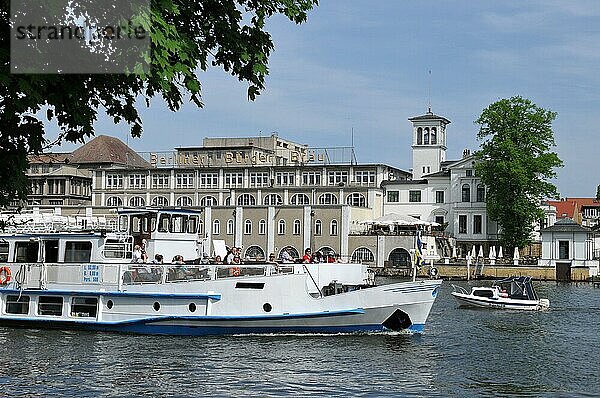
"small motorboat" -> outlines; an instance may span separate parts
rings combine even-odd
[[[532,278],[528,276],[521,276],[519,277],[512,277],[498,281],[490,287],[472,287],[470,294],[464,287],[452,285],[454,290],[451,294],[455,297],[461,306],[468,306],[503,309],[528,310],[544,310],[549,308],[550,303],[548,299],[539,299],[532,284]]]

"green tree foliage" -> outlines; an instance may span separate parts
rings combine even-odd
[[[131,135],[136,137],[142,134],[142,122],[135,105],[136,99],[143,98],[148,106],[152,97],[161,96],[172,111],[178,110],[187,96],[201,108],[201,83],[196,73],[212,67],[220,67],[242,82],[248,82],[248,98],[253,101],[263,88],[268,70],[268,58],[274,47],[270,34],[264,29],[267,18],[280,13],[298,25],[306,20],[308,11],[317,5],[318,0],[151,0],[151,23],[150,27],[151,49],[151,70],[145,74],[46,75],[10,74],[10,37],[9,20],[10,0],[0,0],[0,207],[15,199],[25,199],[28,185],[25,173],[27,166],[27,154],[39,154],[50,144],[45,137],[45,120],[56,124],[61,132],[60,139],[72,142],[81,142],[94,134],[94,126],[99,110],[103,111],[117,123],[124,121],[131,126]]]
[[[554,168],[563,166],[557,154],[551,151],[555,144],[552,125],[557,113],[539,107],[529,100],[518,96],[496,102],[485,109],[475,123],[481,126],[477,137],[481,141],[481,148],[476,154],[476,171],[487,188],[487,213],[491,219],[497,221],[502,230],[501,243],[508,247],[523,247],[530,243],[534,222],[544,218],[544,213],[540,206],[541,200],[558,197],[557,188],[547,180],[556,176]]]
[[[600,200],[600,185],[598,185],[597,188],[596,196],[596,200]]]

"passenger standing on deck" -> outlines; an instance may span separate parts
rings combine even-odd
[[[311,254],[311,250],[310,248],[306,248],[305,251],[305,253],[302,259],[302,262],[305,263],[311,263],[313,259],[313,258]]]
[[[233,259],[235,255],[234,253],[235,249],[235,247],[232,247],[228,252],[225,258],[225,264],[231,264],[233,263]]]
[[[139,245],[135,245],[132,254],[132,263],[142,263],[143,261],[142,255],[141,248]]]
[[[281,259],[282,263],[294,263],[294,259],[290,253],[289,253],[288,249],[284,248],[281,253]]]
[[[232,264],[241,264],[241,248],[237,247],[236,247],[234,248],[233,249],[233,255]]]

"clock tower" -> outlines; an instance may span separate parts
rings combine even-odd
[[[413,129],[412,134],[413,138],[412,145],[413,166],[412,173],[413,180],[421,179],[425,175],[437,172],[441,170],[441,163],[446,160],[446,127],[451,121],[441,116],[435,115],[429,107],[428,113],[407,119],[412,122]]]

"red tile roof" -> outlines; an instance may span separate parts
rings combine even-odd
[[[568,218],[575,219],[576,213],[578,209],[576,202],[564,200],[558,201],[548,201],[547,203],[555,207],[556,209],[556,215],[557,219],[568,217]]]

